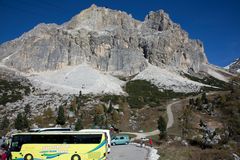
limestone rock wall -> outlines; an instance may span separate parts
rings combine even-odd
[[[0,57],[1,63],[24,72],[37,72],[49,70],[56,70],[68,66],[76,65],[84,63],[88,63],[99,70],[109,72],[113,74],[127,76],[136,74],[143,70],[147,67],[148,62],[157,66],[167,66],[188,72],[189,71],[200,72],[202,64],[208,63],[204,51],[203,44],[198,40],[193,40],[189,39],[188,35],[179,25],[174,23],[164,11],[150,12],[143,22],[137,21],[125,12],[117,11],[93,5],[62,25],[48,24],[40,24],[30,31],[18,38],[0,45]]]

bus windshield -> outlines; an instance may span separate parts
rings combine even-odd
[[[101,141],[102,135],[100,134],[92,134],[94,135],[86,134],[77,135],[73,134],[66,134],[62,135],[60,134],[56,136],[57,135],[45,134],[39,134],[31,135],[33,134],[30,134],[26,135],[17,135],[13,136],[12,142],[11,145],[11,151],[20,151],[23,144],[99,144]]]

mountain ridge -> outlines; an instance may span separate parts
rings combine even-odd
[[[162,10],[154,12],[152,11],[145,17],[144,21],[140,21],[136,20],[130,15],[125,12],[113,10],[103,7],[92,6],[84,10],[62,25],[41,23],[18,38],[0,45],[0,59],[1,65],[21,72],[27,75],[36,86],[50,89],[54,87],[53,91],[60,92],[59,86],[71,91],[74,91],[69,93],[78,93],[80,89],[85,93],[93,92],[90,86],[103,86],[107,84],[112,84],[115,88],[107,86],[101,90],[94,90],[94,93],[104,93],[108,92],[118,94],[124,93],[121,88],[125,82],[118,81],[113,77],[133,77],[138,74],[147,76],[148,77],[136,76],[140,79],[148,80],[156,84],[161,89],[168,89],[180,92],[199,92],[204,85],[190,80],[184,79],[181,74],[185,73],[196,76],[202,77],[201,71],[221,80],[227,82],[228,78],[220,74],[224,72],[218,68],[210,65],[205,54],[203,44],[200,40],[194,40],[190,39],[187,32],[182,29],[180,25],[173,22],[168,14]],[[75,79],[64,74],[75,76],[71,73],[81,74],[78,69],[87,74],[92,73],[87,77],[95,77],[95,83],[87,83],[94,81],[85,79],[84,75],[80,78]],[[160,74],[166,74],[162,77],[157,75],[152,76],[153,70]],[[81,66],[86,64],[87,66],[84,71]],[[89,86],[90,88],[83,89],[82,86]],[[167,71],[172,79],[168,78]],[[105,79],[107,83],[101,83]],[[61,78],[55,79],[56,75]],[[106,77],[110,78],[107,81]],[[79,82],[76,85],[75,81]]]
[[[113,97],[118,97],[130,113],[130,107],[139,107],[150,104],[154,106],[171,99],[183,96],[195,94],[210,90],[226,89],[228,80],[231,75],[225,70],[216,66],[209,64],[204,51],[203,43],[198,40],[193,40],[189,38],[188,33],[170,19],[169,15],[162,10],[151,12],[146,16],[144,21],[139,21],[134,19],[127,13],[93,5],[93,6],[81,12],[70,20],[61,25],[53,24],[39,24],[18,38],[0,45],[0,74],[6,85],[0,85],[4,89],[4,93],[0,93],[4,99],[4,103],[0,104],[0,114],[9,116],[11,120],[15,119],[18,113],[23,112],[25,106],[30,105],[35,124],[42,125],[38,118],[42,119],[48,108],[57,116],[57,110],[59,106],[65,106],[69,115],[79,116],[78,112],[74,113],[73,109],[82,109],[84,111],[93,109],[98,105],[103,104],[100,99],[107,97],[104,106],[109,104]],[[18,86],[6,81],[18,81]],[[26,88],[27,93],[26,95],[22,88]],[[27,83],[21,86],[23,80]],[[89,116],[90,120],[94,118]],[[12,94],[16,92],[16,96]],[[52,120],[51,123],[56,124]]]
[[[93,6],[81,12],[70,20],[62,25],[48,24],[39,24],[32,30],[26,33],[21,37],[0,46],[1,57],[0,58],[4,64],[10,67],[16,68],[24,72],[51,70],[59,69],[69,65],[77,65],[88,61],[93,67],[103,71],[108,71],[117,73],[122,72],[122,75],[133,75],[140,72],[147,67],[146,60],[153,65],[162,66],[173,66],[186,71],[193,69],[197,73],[200,69],[202,63],[207,64],[207,59],[201,42],[189,39],[187,33],[180,28],[180,26],[172,22],[168,15],[164,11],[150,12],[142,23],[134,19],[126,13],[101,7]],[[36,59],[41,58],[41,63]],[[124,59],[128,55],[128,60]],[[22,59],[20,63],[17,60]],[[11,56],[13,53],[15,56]]]
[[[234,73],[240,73],[240,58],[238,58],[233,61],[233,62],[226,66],[224,68],[228,70],[229,72]]]

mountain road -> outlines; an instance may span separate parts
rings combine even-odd
[[[172,111],[172,107],[177,104],[182,102],[182,100],[177,100],[179,101],[174,101],[171,103],[167,105],[167,117],[168,115],[167,129],[171,127],[172,127],[173,123],[174,123],[174,119]],[[135,140],[148,137],[148,136],[152,136],[157,135],[161,132],[157,129],[158,130],[155,130],[151,132],[137,133],[139,132],[121,132],[121,134],[132,134],[137,136],[131,140]]]
[[[126,145],[122,145],[112,146],[111,148],[111,152],[108,156],[108,160],[147,160],[148,150],[145,148],[139,147],[133,144],[130,144]]]

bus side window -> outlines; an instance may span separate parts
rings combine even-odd
[[[63,143],[64,144],[72,144],[74,141],[74,137],[68,135],[64,135],[63,137],[62,135]]]

